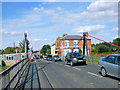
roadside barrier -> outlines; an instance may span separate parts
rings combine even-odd
[[[24,70],[28,67],[26,66],[29,66],[29,61],[31,61],[27,58],[28,59],[24,59],[11,66],[2,72],[0,74],[0,90],[3,89],[9,89],[15,87],[16,84],[19,79],[19,78]]]

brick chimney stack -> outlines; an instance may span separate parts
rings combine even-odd
[[[63,37],[59,37],[55,40],[58,40],[62,38]]]
[[[88,38],[88,34],[89,35],[87,31],[86,33],[86,38]]]
[[[67,36],[67,34],[63,34],[63,37]]]

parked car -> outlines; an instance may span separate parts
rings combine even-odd
[[[86,64],[86,60],[84,56],[83,58],[82,54],[81,56],[80,53],[76,52],[70,52],[72,53],[67,53],[66,58],[65,56],[65,61],[66,65],[69,64],[72,66],[76,64],[81,63]]]
[[[52,59],[54,60],[52,61],[61,61],[61,59],[59,55],[54,55]]]
[[[40,54],[40,58],[43,58],[42,54],[41,56]]]
[[[46,59],[50,61],[52,61],[52,55],[47,55]]]
[[[36,53],[33,58],[35,59],[39,59],[39,57]]]
[[[104,75],[104,77],[108,75],[113,76],[119,78],[120,78],[120,71],[117,69],[120,69],[120,54],[111,54],[113,55],[109,55],[105,57],[101,58],[100,57],[99,64],[99,72],[100,72],[103,77]]]
[[[43,56],[42,55],[38,55],[39,58],[43,58]]]
[[[47,58],[47,56],[44,56],[43,59],[46,60]]]

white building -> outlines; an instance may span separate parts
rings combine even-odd
[[[55,44],[54,44],[52,45],[51,46],[51,55],[55,55]]]

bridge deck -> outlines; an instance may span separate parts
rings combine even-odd
[[[16,86],[14,87],[13,88],[19,89],[30,88],[32,89],[37,88],[37,89],[46,88],[52,89],[53,88],[118,88],[118,80],[117,80],[113,78],[106,77],[106,78],[101,77],[98,73],[97,65],[77,66],[71,67],[67,65],[67,66],[62,62],[47,62],[44,60],[36,60],[32,62],[31,62],[28,67],[24,70],[23,74],[19,76],[20,79],[18,81]],[[90,73],[88,73],[88,71],[94,73],[96,74],[94,75],[93,75]],[[12,88],[12,85],[11,87]]]

